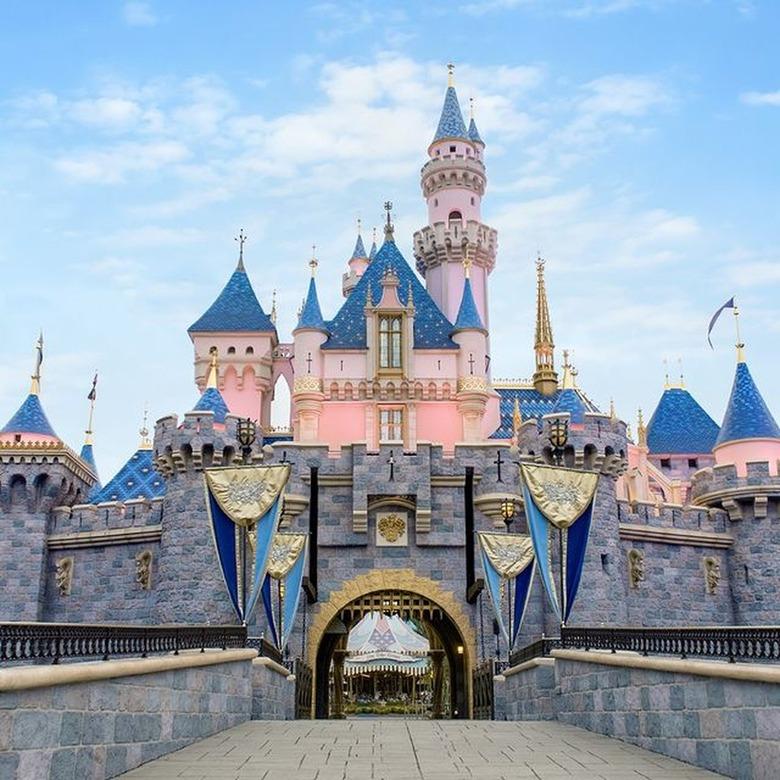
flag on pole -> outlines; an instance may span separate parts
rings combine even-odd
[[[93,379],[91,388],[88,394],[87,399],[91,401],[96,401],[96,386],[98,378],[98,375],[96,371]]]
[[[735,309],[736,304],[733,296],[727,301],[715,312],[710,321],[708,329],[707,339],[710,346],[714,351],[714,347],[711,341],[711,333],[716,323],[724,309],[729,308]]]
[[[308,541],[308,535],[304,533],[277,533],[274,539],[268,565],[267,573],[262,588],[262,597],[270,630],[274,643],[280,651],[284,650],[293,627],[301,593]]]

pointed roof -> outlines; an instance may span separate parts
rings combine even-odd
[[[646,439],[649,452],[657,454],[711,453],[720,429],[717,424],[685,388],[672,387],[665,389],[653,414],[646,428]]]
[[[37,393],[31,392],[13,416],[0,431],[0,434],[32,434],[51,437],[55,439],[59,438],[53,429],[44,411]]]
[[[381,299],[382,293],[381,284],[384,273],[390,268],[399,279],[398,295],[402,305],[408,305],[409,292],[412,292],[414,310],[414,348],[430,348],[458,349],[450,337],[453,325],[440,310],[394,243],[391,236],[390,240],[386,240],[378,251],[374,260],[365,271],[335,317],[325,324],[331,336],[323,345],[322,349],[366,349],[365,305]]]
[[[375,259],[377,251],[377,245],[375,240],[373,240],[371,248],[368,257],[369,260],[372,261]]]
[[[99,490],[90,494],[90,502],[95,503],[114,501],[124,501],[141,498],[153,499],[165,495],[166,485],[164,479],[154,468],[152,449],[139,448],[129,459],[109,482]]]
[[[93,450],[93,445],[90,443],[86,443],[81,447],[80,455],[81,459],[88,465],[95,474],[97,474],[97,470]]]
[[[544,269],[545,261],[539,258],[536,265],[537,271],[537,307],[535,331],[535,348],[548,346],[553,347],[554,343],[551,325],[544,275]]]
[[[485,329],[478,311],[473,295],[470,278],[465,278],[463,293],[454,328],[454,331],[470,329],[484,331]]]
[[[229,412],[229,408],[219,390],[215,387],[208,387],[203,393],[194,407],[192,411],[208,411],[214,413],[214,422],[220,424],[224,424],[226,416]]]
[[[352,254],[351,259],[365,259],[369,256],[366,253],[362,237],[359,232],[356,241],[355,247]]]
[[[205,332],[232,332],[236,331],[275,332],[274,324],[262,308],[256,296],[243,264],[243,259],[240,259],[238,266],[217,298],[203,315],[188,328],[188,333]]]
[[[580,424],[584,423],[584,413],[589,410],[577,390],[573,388],[567,387],[560,391],[553,407],[553,413],[562,413],[566,412],[570,414],[570,422],[573,424]]]
[[[469,124],[468,131],[468,137],[472,142],[482,144],[484,147],[484,142],[481,137],[477,128],[474,118],[472,117]]]
[[[745,362],[740,360],[737,365],[731,393],[720,432],[715,443],[716,446],[729,442],[746,439],[769,438],[780,438],[780,429],[768,408],[755,383]]]
[[[326,324],[322,315],[317,292],[315,278],[312,276],[309,283],[307,294],[299,319],[296,330],[306,328],[327,331]]]
[[[440,119],[432,143],[448,138],[454,138],[468,140],[469,138],[456,92],[454,86],[449,86],[446,91]]]

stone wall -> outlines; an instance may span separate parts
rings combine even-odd
[[[63,665],[58,667],[30,667],[0,670],[0,776],[4,778],[78,778],[82,780],[101,780],[118,774],[219,731],[249,720],[253,705],[252,650],[228,650],[144,659]]]
[[[267,658],[262,657],[254,660],[252,664],[252,700],[251,719],[256,720],[291,720],[295,718],[295,677],[284,667]]]
[[[656,657],[646,658],[627,653],[608,654],[593,651],[553,650],[554,667],[525,664],[508,670],[497,681],[504,704],[502,714],[509,719],[527,719],[535,714],[605,734],[731,777],[758,780],[775,779],[780,761],[780,671],[777,667],[709,661],[695,661]]]

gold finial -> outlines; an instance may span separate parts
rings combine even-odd
[[[644,423],[642,411],[641,406],[638,410],[637,435],[638,439],[637,444],[642,447],[647,447],[647,441],[646,428]]]
[[[218,352],[216,347],[212,347],[210,350],[210,367],[206,387],[209,388],[218,388]]]
[[[474,99],[473,97],[469,97],[469,104],[470,120],[474,120]]]
[[[665,357],[663,360],[665,377],[664,385],[664,389],[670,389],[671,385],[668,368],[668,361]]]
[[[569,360],[570,354],[569,349],[563,351],[563,370],[562,389],[575,389],[575,383],[574,379],[575,375],[574,369]]]
[[[238,236],[234,237],[234,240],[239,243],[239,257],[237,269],[242,271],[244,270],[243,255],[243,247],[249,237],[244,233],[243,228],[239,232]]]
[[[513,433],[516,437],[522,424],[522,417],[519,405],[519,402],[517,398],[514,399],[513,414]]]
[[[139,448],[141,450],[148,450],[152,449],[152,443],[149,438],[148,421],[148,404],[145,404],[144,410],[142,427],[139,430],[140,437]]]
[[[386,201],[384,204],[384,209],[386,212],[385,237],[385,241],[394,241],[393,234],[394,230],[392,222],[391,214],[393,206],[392,202]]]
[[[685,389],[684,373],[683,372],[682,358],[678,356],[679,376],[679,385],[680,389]]]
[[[96,369],[93,380],[92,385],[87,397],[90,403],[88,422],[87,428],[85,432],[85,445],[91,445],[93,442],[92,436],[93,432],[93,419],[96,396],[96,388],[98,377],[98,373]]]
[[[448,78],[448,87],[454,87],[454,71],[455,65],[451,62],[447,64]]]
[[[470,273],[473,263],[472,259],[468,256],[468,247],[465,256],[462,263],[464,270],[464,275],[466,279],[470,279]]]
[[[614,398],[610,397],[610,418],[612,422],[616,422],[618,418],[617,416],[614,402]]]
[[[43,348],[44,344],[43,335],[41,329],[36,346],[36,360],[34,372],[31,378],[30,394],[36,396],[40,394],[41,367],[43,360]]]
[[[736,341],[737,363],[745,363],[745,356],[744,349],[745,345],[741,338],[740,332],[739,319],[740,314],[735,300],[733,310],[736,334]]]
[[[276,296],[277,292],[275,288],[272,292],[272,305],[271,309],[270,318],[273,324],[276,325],[277,321]]]
[[[310,261],[309,260],[309,265],[311,269],[311,274],[313,278],[316,274],[316,272],[318,265],[318,261],[315,254],[316,252],[316,244],[312,244],[312,257]]]

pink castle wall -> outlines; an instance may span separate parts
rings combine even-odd
[[[738,477],[747,477],[747,463],[768,461],[770,475],[778,477],[780,462],[780,439],[753,439],[727,443],[713,449],[717,465],[735,464]]]

